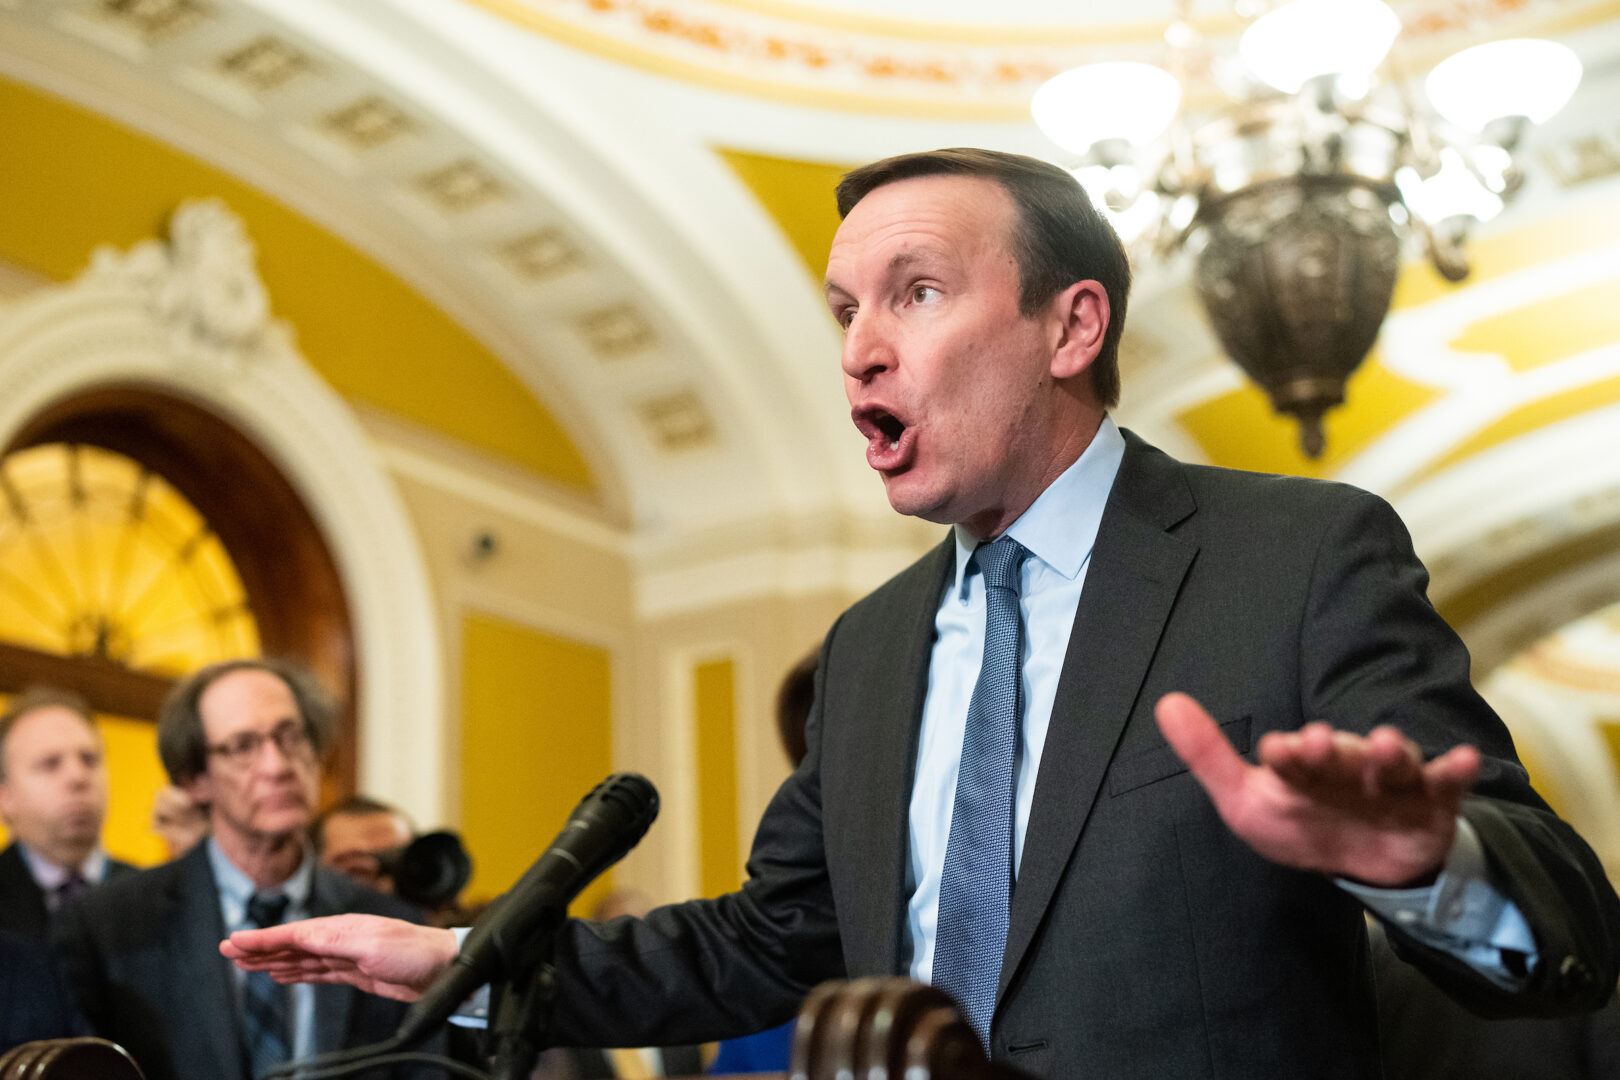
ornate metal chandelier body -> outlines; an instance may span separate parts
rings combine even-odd
[[[1178,80],[1146,64],[1099,64],[1060,75],[1040,91],[1032,105],[1038,122],[1055,141],[1082,155],[1074,171],[1140,258],[1194,253],[1193,281],[1223,350],[1266,392],[1276,410],[1298,419],[1303,452],[1317,458],[1324,450],[1323,415],[1344,400],[1345,382],[1372,348],[1390,304],[1404,245],[1412,237],[1448,281],[1468,275],[1464,245],[1470,225],[1499,211],[1523,183],[1512,155],[1524,130],[1564,104],[1579,78],[1579,63],[1568,50],[1548,42],[1504,42],[1468,50],[1438,66],[1427,82],[1429,98],[1457,119],[1421,111],[1404,85],[1375,77],[1400,23],[1380,0],[1292,0],[1252,23],[1241,45],[1245,61],[1261,70],[1242,95],[1212,115],[1190,116],[1180,109]],[[1098,99],[1141,104],[1113,129],[1093,115]],[[1169,33],[1184,71],[1192,31],[1180,22]]]

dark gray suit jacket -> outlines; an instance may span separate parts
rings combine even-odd
[[[98,888],[63,910],[52,934],[81,1008],[96,1034],[121,1044],[133,1055],[148,1080],[248,1080],[231,966],[218,951],[225,932],[206,841],[178,860]],[[406,1006],[347,987],[316,986],[316,1049],[321,1052],[363,1045],[388,1037],[397,1026]],[[361,912],[420,921],[419,913],[401,901],[372,892],[348,877],[316,867],[310,905],[314,916]]]
[[[0,1055],[23,1042],[88,1034],[87,1026],[76,1010],[58,969],[55,958],[44,944],[0,930]]]
[[[18,844],[14,842],[0,852],[0,930],[10,931],[35,941],[45,941],[49,938],[50,918],[43,891],[33,877]],[[108,857],[103,884],[134,873],[138,869],[130,864]]]
[[[1465,808],[1507,890],[1534,926],[1543,959],[1521,993],[1507,994],[1442,955],[1408,952],[1478,1008],[1547,1014],[1597,1005],[1620,974],[1620,906],[1591,850],[1532,793],[1504,727],[1470,687],[1468,654],[1425,600],[1426,576],[1397,517],[1381,499],[1341,485],[1183,465],[1131,436],[1096,539],[1045,744],[1012,907],[992,1036],[993,1056],[1043,1077],[1378,1078],[1377,1027],[1361,905],[1326,877],[1273,865],[1232,835],[1156,728],[1152,707],[1165,692],[1186,690],[1205,704],[1244,753],[1267,731],[1294,729],[1316,718],[1356,732],[1393,722],[1431,754],[1468,741],[1487,756],[1483,778]],[[783,1021],[813,984],[832,976],[903,973],[908,805],[937,604],[953,562],[948,541],[841,616],[824,643],[806,761],[777,793],[756,834],[748,881],[737,895],[655,910],[644,923],[568,924],[558,940],[559,1002],[553,1038],[568,1043],[699,1041]]]

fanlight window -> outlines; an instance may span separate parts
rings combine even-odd
[[[241,580],[223,544],[200,513],[165,479],[132,458],[97,447],[61,442],[33,446],[0,459],[0,641],[66,658],[90,658],[166,678],[181,676],[207,662],[259,653],[259,634]]]

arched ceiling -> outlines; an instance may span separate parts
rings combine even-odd
[[[0,4],[0,75],[64,98],[237,178],[340,239],[438,308],[500,362],[591,467],[598,505],[649,558],[729,535],[740,545],[805,535],[907,538],[867,473],[834,370],[838,336],[820,307],[818,264],[834,224],[826,183],[844,166],[907,149],[966,143],[1055,156],[1023,111],[1029,90],[1053,70],[1100,56],[1158,58],[1175,3],[917,0],[381,0],[361,5],[228,0],[11,0]],[[1379,356],[1353,384],[1351,403],[1329,423],[1330,457],[1312,464],[1218,352],[1185,289],[1185,267],[1148,268],[1133,302],[1123,420],[1180,454],[1229,464],[1346,477],[1391,494],[1419,522],[1444,475],[1482,454],[1617,402],[1611,235],[1589,222],[1620,219],[1617,0],[1397,0],[1409,71],[1469,42],[1524,33],[1557,34],[1584,55],[1589,75],[1574,105],[1534,138],[1527,196],[1476,243],[1474,282],[1447,291],[1410,270]],[[1235,36],[1255,3],[1191,3],[1191,25],[1216,46]],[[1196,94],[1214,94],[1223,74],[1212,64]]]

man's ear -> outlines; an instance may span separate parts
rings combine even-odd
[[[1083,373],[1091,364],[1101,350],[1110,319],[1110,306],[1104,285],[1092,279],[1072,283],[1053,299],[1055,338],[1050,372],[1055,379],[1064,380]]]

